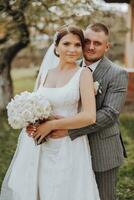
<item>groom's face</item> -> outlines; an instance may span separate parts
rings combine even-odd
[[[109,48],[108,37],[103,31],[97,32],[94,31],[90,29],[87,29],[84,34],[85,38],[85,46],[83,54],[85,59],[85,61],[86,61],[90,64],[91,64],[97,61],[103,57],[106,52],[107,52]]]

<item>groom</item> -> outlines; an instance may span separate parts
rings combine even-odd
[[[95,173],[96,179],[98,186],[101,200],[116,200],[116,190],[117,174],[119,166],[123,163],[123,160],[126,155],[125,149],[123,144],[119,127],[119,116],[122,107],[124,103],[127,91],[128,76],[126,71],[122,68],[117,66],[108,59],[105,55],[109,48],[109,30],[105,25],[98,23],[90,25],[86,28],[85,33],[85,39],[84,58],[80,65],[83,67],[89,67],[93,73],[94,82],[98,82],[99,87],[96,96],[97,118],[96,123],[87,127],[73,130],[65,131],[57,131],[52,133],[51,137],[55,138],[62,137],[69,133],[71,140],[73,140],[80,136],[84,135],[88,136],[92,157],[92,161],[93,169]]]

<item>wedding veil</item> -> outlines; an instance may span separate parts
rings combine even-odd
[[[37,77],[35,86],[34,90],[36,91],[40,83],[44,78],[45,74],[49,69],[53,69],[53,68],[57,67],[57,66],[59,62],[59,58],[55,55],[54,50],[55,46],[53,42],[47,51],[43,59],[39,72],[38,77]]]

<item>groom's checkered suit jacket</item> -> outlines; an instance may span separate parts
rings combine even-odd
[[[94,171],[106,171],[113,168],[120,166],[126,153],[125,150],[120,133],[119,124],[119,115],[122,107],[124,103],[127,91],[128,75],[126,71],[120,67],[117,66],[108,59],[105,56],[100,62],[97,67],[93,74],[94,81],[98,81],[100,84],[102,92],[101,94],[97,93],[96,98],[97,116],[96,123],[87,127],[73,130],[69,130],[69,134],[72,140],[78,137],[78,136],[87,135],[88,137],[91,150],[92,160],[93,167]]]

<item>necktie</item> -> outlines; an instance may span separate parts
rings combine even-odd
[[[85,66],[87,65],[83,66],[83,67],[87,67],[92,73],[93,71],[90,66]]]

